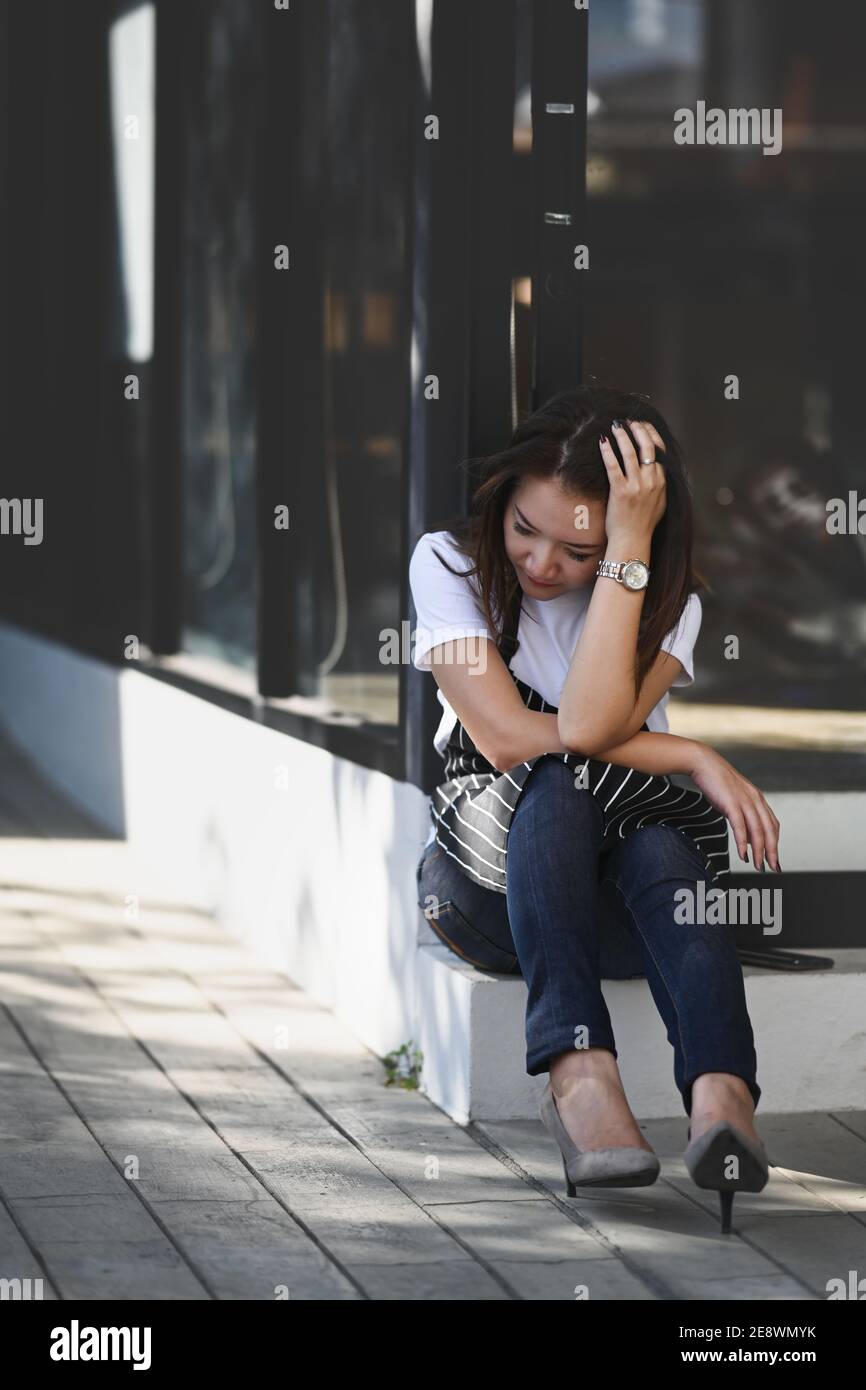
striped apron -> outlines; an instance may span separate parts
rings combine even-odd
[[[727,820],[698,790],[679,787],[666,776],[650,775],[575,754],[545,753],[500,773],[477,749],[458,719],[443,752],[446,780],[435,789],[429,805],[437,843],[471,879],[496,892],[506,893],[507,832],[525,782],[540,757],[560,758],[574,773],[576,787],[586,787],[599,803],[605,817],[601,853],[643,826],[669,824],[692,838],[714,879],[730,873]],[[518,646],[517,631],[522,590],[518,590],[513,610],[498,648],[527,709],[555,714],[557,710],[509,669]]]

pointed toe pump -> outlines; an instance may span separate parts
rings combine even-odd
[[[567,1195],[575,1198],[577,1186],[628,1187],[649,1185],[656,1181],[660,1171],[659,1159],[651,1151],[636,1147],[611,1147],[587,1151],[578,1148],[565,1128],[560,1117],[549,1081],[540,1101],[539,1112],[540,1118],[556,1142],[562,1154]]]
[[[768,1181],[769,1169],[767,1154],[763,1144],[752,1139],[735,1126],[725,1121],[719,1121],[690,1143],[684,1153],[683,1160],[692,1179],[698,1187],[719,1191],[721,1218],[721,1233],[730,1233],[733,1201],[736,1191],[761,1191]],[[734,1178],[726,1175],[726,1169],[733,1156],[738,1160],[738,1176]],[[687,1137],[691,1140],[690,1126]]]

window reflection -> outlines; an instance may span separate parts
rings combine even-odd
[[[188,651],[251,671],[256,660],[255,570],[255,381],[253,377],[255,258],[253,209],[257,102],[262,83],[259,22],[255,9],[225,0],[183,0],[198,12],[188,25],[188,81],[184,124],[186,193],[184,228],[184,358],[185,554],[186,578],[184,647]]]
[[[109,27],[108,55],[114,176],[116,195],[123,318],[111,322],[125,324],[122,340],[110,344],[112,355],[134,362],[149,362],[153,348],[154,134],[155,15],[153,3],[146,3],[118,17]]]
[[[309,81],[302,99],[306,182],[296,193],[317,221],[316,244],[303,247],[307,271],[321,282],[320,344],[314,340],[319,321],[315,312],[295,338],[295,351],[316,364],[305,399],[305,419],[296,462],[295,503],[298,586],[295,594],[299,692],[393,732],[399,717],[399,667],[380,662],[381,630],[400,632],[401,534],[406,419],[410,358],[408,312],[412,299],[408,265],[412,188],[410,73],[416,34],[403,0],[320,0],[323,83]]]
[[[716,591],[704,601],[700,686],[682,698],[788,706],[857,707],[866,693],[866,537],[828,535],[826,504],[863,480],[862,447],[856,421],[861,394],[859,305],[864,287],[862,248],[866,227],[866,143],[861,76],[849,36],[850,7],[841,0],[827,0],[816,24],[814,7],[801,1],[612,0],[590,12],[590,89],[598,98],[588,124],[588,225],[592,272],[586,278],[585,373],[648,394],[671,419],[689,459],[699,520],[698,562]],[[676,109],[706,106],[783,109],[783,150],[773,157],[758,147],[675,145],[672,136]],[[725,638],[739,637],[739,659],[725,659]],[[738,398],[725,392],[736,377]]]

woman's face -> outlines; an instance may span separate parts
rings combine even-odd
[[[514,566],[522,589],[530,596],[542,600],[592,584],[595,578],[598,561],[604,557],[606,547],[605,500],[585,498],[563,491],[554,480],[529,477],[517,485],[504,514],[504,543],[509,559]]]

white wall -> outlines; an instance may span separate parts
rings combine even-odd
[[[304,990],[336,1012],[358,1038],[380,1056],[419,1034],[414,1015],[419,918],[415,895],[415,866],[429,828],[427,800],[417,788],[335,757],[325,751],[231,713],[133,669],[119,671],[7,625],[0,625],[0,716],[10,738],[75,802],[127,839],[148,871],[145,893],[213,910],[229,931],[248,942],[263,960],[287,972]],[[277,781],[285,768],[289,786],[278,790]]]

